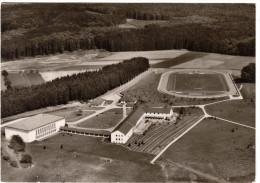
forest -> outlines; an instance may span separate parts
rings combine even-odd
[[[193,51],[210,52],[234,55],[255,56],[255,4],[179,4],[175,3],[169,4],[138,4],[88,3],[81,4],[79,3],[68,4],[42,3],[5,3],[2,5],[1,18],[1,41],[1,55],[2,61],[9,61],[26,57],[33,57],[39,55],[46,55],[81,49],[104,49],[110,51],[137,51],[152,50],[175,49],[187,49]],[[168,22],[162,25],[154,24],[147,25],[143,28],[122,29],[117,26],[120,24],[124,24],[127,18],[142,20],[164,20]]]
[[[103,94],[110,90],[123,84],[127,82],[139,74],[143,72],[149,68],[149,63],[148,59],[141,57],[137,57],[129,60],[125,60],[117,64],[109,65],[104,67],[100,70],[92,72],[87,72],[76,74],[70,76],[62,77],[46,83],[29,87],[19,88],[12,88],[5,91],[1,91],[1,112],[2,118],[13,115],[28,111],[37,109],[49,106],[53,106],[61,104],[66,104],[70,101],[78,100],[81,101],[87,101]]]

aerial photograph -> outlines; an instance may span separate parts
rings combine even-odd
[[[1,177],[0,182],[145,182],[210,183],[246,183],[257,182],[256,163],[256,36],[256,8],[259,4],[244,1],[244,3],[208,3],[112,2],[55,2],[1,2]]]

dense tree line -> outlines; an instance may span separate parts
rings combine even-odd
[[[212,52],[226,54],[251,56],[255,56],[255,8],[253,5],[239,4],[94,4],[33,4],[3,5],[1,27],[2,34],[1,55],[3,61],[7,61],[30,56],[54,54],[66,51],[73,51],[79,49],[91,49],[100,48],[112,51],[129,51],[152,50],[175,49],[187,49],[193,51]],[[126,18],[131,18],[143,20],[169,20],[169,25],[162,26],[151,24],[142,29],[121,29],[116,25],[124,23]],[[195,23],[191,22],[175,24],[176,20],[194,15],[203,17],[212,21]]]
[[[50,82],[35,86],[20,88],[9,89],[1,92],[1,113],[2,117],[5,117],[36,109],[37,109],[49,106],[54,106],[60,104],[65,104],[70,101],[77,100],[87,101],[103,94],[109,90],[121,85],[127,82],[137,75],[143,72],[149,68],[149,63],[148,59],[142,57],[139,57],[126,60],[120,63],[106,66],[98,71],[81,73],[56,79]]]
[[[241,81],[244,82],[255,83],[255,63],[250,63],[250,64],[244,67],[241,72]]]

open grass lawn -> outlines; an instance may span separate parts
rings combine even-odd
[[[78,127],[93,128],[104,129],[113,127],[119,123],[123,118],[123,112],[121,108],[117,108],[115,109],[111,109],[105,112],[84,121],[78,124],[80,126]],[[127,109],[127,114],[129,114],[131,110],[132,109]]]
[[[48,114],[64,117],[66,122],[73,122],[83,118],[92,114],[96,112],[92,111],[84,111],[83,110],[82,115],[77,115],[78,110],[74,109],[64,109],[66,110],[61,110],[48,113],[46,114]]]
[[[240,123],[254,127],[255,127],[255,105],[249,100],[237,100],[233,101],[228,101],[219,103],[212,105],[206,106],[206,111],[211,115],[213,115],[222,118]]]
[[[255,172],[255,130],[243,127],[218,120],[205,119],[175,143],[169,147],[159,159],[155,163],[167,165],[168,167],[169,181],[176,181],[176,172],[180,167],[203,177],[209,178],[210,182],[214,179],[225,179],[229,178],[229,181],[238,183],[239,182],[250,182],[254,180]],[[248,147],[251,142],[253,144]],[[231,132],[234,127],[234,132]]]
[[[36,85],[44,83],[45,81],[39,73],[9,73],[8,76],[9,79],[11,83],[12,88],[13,87],[27,87],[32,85]]]
[[[172,87],[171,89],[177,91],[194,91],[194,88],[201,88],[203,92],[204,91],[228,91],[228,87],[226,82],[225,81],[225,77],[219,74],[174,74],[176,75],[175,80],[176,83],[173,89]],[[167,81],[170,82],[172,81]]]
[[[126,95],[130,95],[133,97],[137,98],[139,101],[139,105],[142,105],[152,107],[162,107],[169,106],[186,105],[191,104],[189,105],[199,104],[203,104],[212,102],[224,99],[201,99],[185,98],[177,97],[161,93],[157,89],[161,74],[157,74],[153,73],[147,77],[140,81],[139,82],[123,92],[122,93]]]
[[[142,182],[146,181],[155,182],[161,182],[165,180],[165,178],[161,168],[159,165],[153,165],[148,162],[152,159],[152,155],[130,151],[121,146],[102,142],[102,138],[97,138],[75,135],[60,134],[51,138],[41,142],[36,142],[27,145],[27,152],[33,157],[34,167],[26,169],[19,169],[13,168],[5,162],[2,163],[2,181],[6,182],[7,181],[17,182],[24,181],[31,181],[64,182],[62,181],[71,182],[115,182],[119,181],[130,182]],[[111,163],[103,161],[101,158],[108,158],[112,160]],[[59,149],[61,144],[63,144],[63,149]],[[46,149],[42,149],[45,144]]]
[[[152,65],[153,68],[168,68],[184,63],[192,60],[195,59],[206,56],[207,54],[208,53],[196,52],[189,52],[185,53],[181,55],[174,58],[169,59],[163,62],[161,62],[157,64]]]

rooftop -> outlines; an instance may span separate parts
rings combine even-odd
[[[40,127],[54,122],[65,118],[58,116],[57,116],[46,114],[38,114],[38,115],[24,119],[15,123],[8,125],[7,127],[18,129],[26,131],[30,131]]]
[[[170,113],[171,108],[151,108],[145,107],[147,108],[137,108],[132,111],[122,122],[114,131],[119,131],[126,135],[130,130],[133,126],[135,126],[137,122],[141,117],[143,114],[147,112],[152,113]]]

